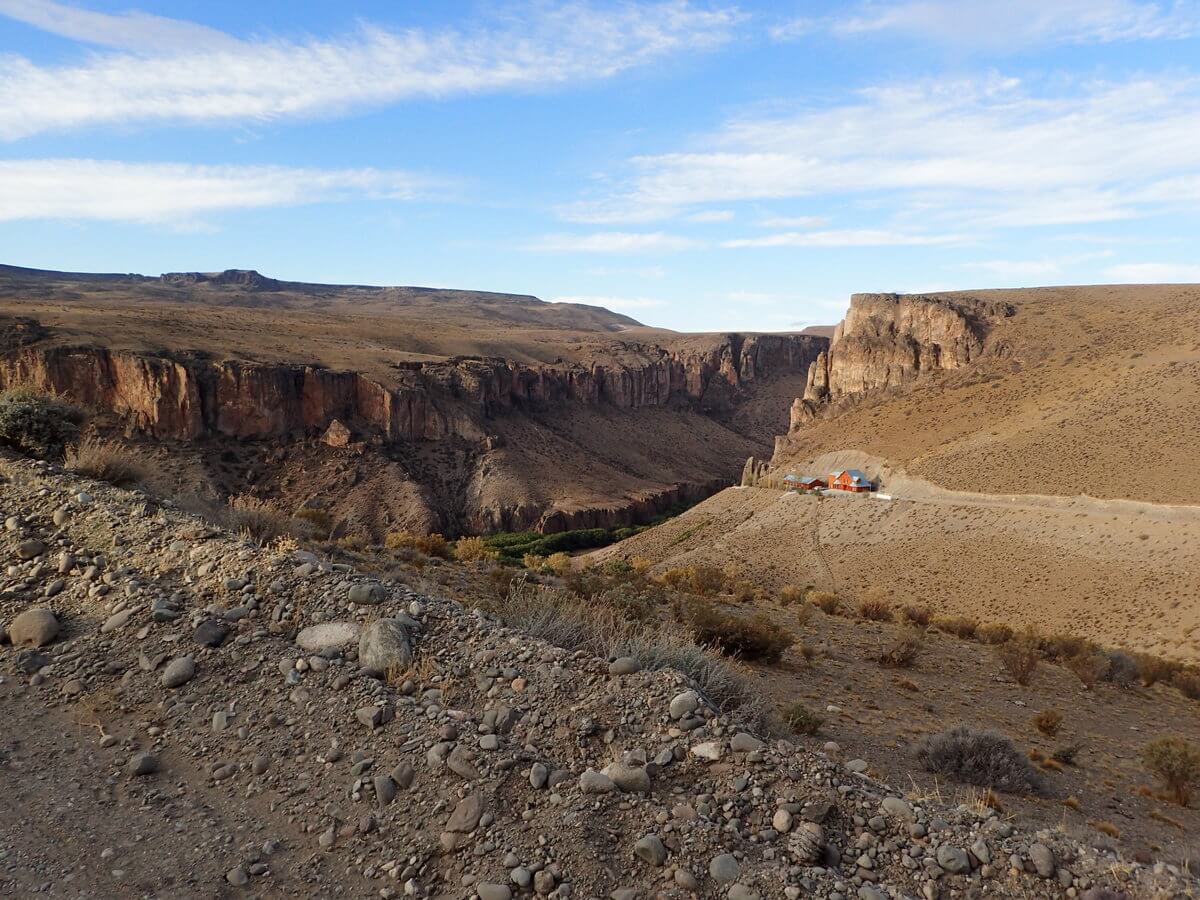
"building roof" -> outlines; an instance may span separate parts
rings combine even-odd
[[[821,481],[821,479],[817,476],[804,476],[798,480],[802,483],[811,483]]]
[[[856,469],[846,469],[834,472],[832,476],[834,479],[843,474],[848,475],[855,484],[871,484],[871,479],[864,473],[860,470]]]
[[[793,474],[789,474],[784,477],[783,481],[802,481],[807,480]]]

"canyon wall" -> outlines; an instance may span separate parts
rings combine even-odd
[[[1015,308],[1008,303],[959,296],[880,294],[854,294],[845,319],[837,326],[829,348],[819,353],[809,370],[805,394],[794,402],[791,411],[791,430],[795,430],[828,406],[901,384],[930,371],[958,369],[968,365],[985,353],[989,331],[995,322],[1014,314]]]
[[[397,364],[393,384],[384,384],[359,373],[299,365],[268,365],[207,359],[197,355],[136,353],[99,347],[63,347],[38,342],[19,344],[0,355],[0,384],[29,382],[64,393],[89,406],[114,413],[134,430],[161,439],[191,440],[204,437],[251,439],[285,438],[322,431],[335,419],[348,425],[359,437],[389,442],[437,440],[451,436],[480,441],[487,437],[486,419],[524,405],[551,406],[564,403],[607,404],[623,410],[700,401],[715,381],[732,387],[761,378],[804,371],[828,343],[818,336],[725,335],[708,344],[680,350],[616,342],[610,359],[592,364],[527,365],[500,358],[453,358],[446,361]]]

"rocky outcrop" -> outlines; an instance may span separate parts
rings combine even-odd
[[[522,406],[544,407],[567,403],[606,404],[622,409],[700,402],[717,381],[729,389],[769,375],[802,372],[825,346],[824,338],[808,336],[726,336],[702,348],[674,351],[656,346],[614,343],[611,362],[533,366],[499,358],[463,358],[397,365],[394,384],[386,384],[355,372],[300,365],[266,365],[185,354],[154,355],[96,347],[47,346],[36,342],[19,345],[0,356],[0,383],[30,382],[62,392],[89,406],[115,414],[133,430],[162,439],[190,440],[205,437],[268,439],[323,433],[336,419],[357,434],[383,443],[438,440],[452,436],[480,442],[488,440],[487,419]]]
[[[854,294],[845,319],[836,328],[829,349],[820,352],[810,368],[804,397],[796,400],[791,411],[792,431],[811,419],[824,404],[834,403],[901,384],[930,371],[959,369],[970,364],[988,351],[987,336],[994,321],[1013,315],[1016,308],[1004,302],[958,296],[882,294]]]

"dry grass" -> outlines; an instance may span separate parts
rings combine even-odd
[[[921,605],[910,605],[903,606],[902,615],[905,620],[916,627],[927,628],[930,624],[933,618],[933,614],[929,607]]]
[[[976,628],[976,637],[982,643],[990,645],[997,645],[1002,644],[1012,639],[1015,631],[1010,627],[1001,623],[986,623]]]
[[[838,613],[840,606],[840,601],[838,597],[835,593],[827,591],[818,591],[814,590],[809,592],[807,596],[808,602],[828,615],[834,615]]]
[[[1143,762],[1149,772],[1156,777],[1179,805],[1185,807],[1189,805],[1193,790],[1200,784],[1200,749],[1185,739],[1177,737],[1162,737],[1148,744],[1143,751]]]
[[[67,449],[64,458],[64,465],[68,469],[82,475],[119,486],[128,487],[147,481],[156,467],[151,459],[141,451],[113,440],[102,439],[94,435],[88,435],[76,445]]]
[[[893,621],[893,613],[891,605],[887,600],[880,597],[869,597],[861,600],[858,605],[858,613],[861,618],[871,621],[888,622]]]
[[[1040,662],[1042,653],[1032,641],[1021,639],[1013,639],[997,647],[996,654],[1006,672],[1020,685],[1028,685]]]
[[[426,555],[448,559],[453,555],[451,545],[444,536],[438,533],[423,535],[407,530],[399,530],[386,533],[384,540],[385,548],[391,550],[415,550]]]
[[[796,703],[782,710],[781,717],[784,724],[791,733],[812,736],[818,734],[824,723],[823,717],[808,709],[803,703]]]
[[[455,559],[463,562],[484,561],[496,561],[499,557],[499,552],[489,547],[482,537],[465,537],[457,540],[454,544],[453,550]]]
[[[239,495],[229,499],[224,515],[225,523],[229,529],[264,545],[290,533],[291,526],[290,518],[267,501],[248,495]]]
[[[880,665],[889,668],[913,668],[916,664],[921,651],[922,645],[920,633],[911,629],[908,633],[903,634],[891,643],[882,651],[877,660]]]
[[[1119,839],[1121,836],[1121,831],[1116,825],[1109,821],[1105,820],[1090,820],[1088,824],[1098,831],[1114,839]]]
[[[939,631],[964,639],[972,639],[976,636],[978,625],[976,620],[963,616],[937,616],[932,619],[931,625]]]
[[[779,602],[784,606],[789,606],[802,603],[805,597],[805,590],[797,585],[790,584],[785,586],[780,590],[779,597]]]
[[[1053,737],[1059,732],[1064,720],[1063,714],[1057,710],[1049,709],[1043,710],[1033,717],[1032,722],[1039,732],[1047,736]]]
[[[1077,676],[1084,687],[1090,689],[1095,687],[1103,678],[1109,669],[1109,659],[1101,653],[1094,651],[1087,651],[1067,658],[1060,663]]]

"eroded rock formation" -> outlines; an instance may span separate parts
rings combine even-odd
[[[892,387],[931,371],[956,369],[966,366],[985,353],[991,323],[1014,314],[1014,307],[1008,303],[957,296],[882,294],[854,294],[846,317],[837,327],[828,350],[821,351],[810,368],[804,396],[796,400],[791,409],[791,430],[812,419],[822,406]]]

